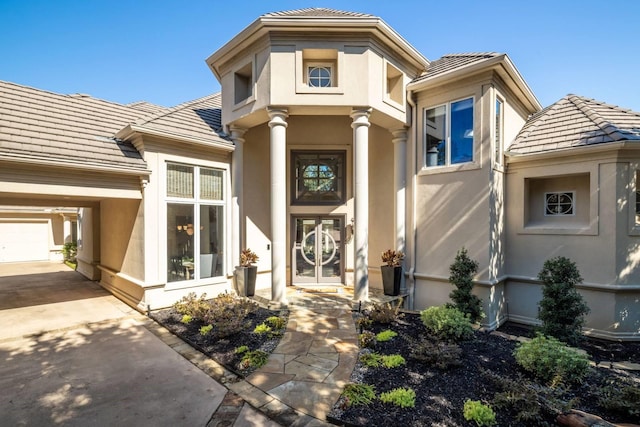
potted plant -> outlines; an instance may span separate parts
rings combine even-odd
[[[257,272],[257,266],[253,265],[258,261],[259,258],[256,253],[247,248],[241,251],[240,258],[240,266],[236,266],[236,282],[239,294],[242,296],[253,296],[255,292],[255,288]]]
[[[384,293],[386,295],[396,296],[399,295],[402,276],[402,267],[401,265],[404,255],[401,251],[397,251],[389,249],[382,253],[382,261],[387,265],[382,265],[381,269]]]

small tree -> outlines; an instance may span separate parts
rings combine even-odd
[[[542,322],[541,333],[555,337],[569,344],[575,345],[582,337],[581,329],[585,321],[585,316],[590,310],[575,287],[582,279],[575,263],[565,257],[560,256],[547,260],[538,275],[538,279],[543,282],[543,297],[539,304],[539,318]]]
[[[480,299],[471,293],[473,286],[473,276],[477,271],[479,266],[477,261],[470,259],[464,246],[457,254],[453,263],[450,267],[450,274],[449,281],[457,288],[448,295],[454,302],[453,306],[462,312],[469,315],[470,321],[475,322],[484,317]]]

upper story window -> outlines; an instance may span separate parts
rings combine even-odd
[[[425,110],[425,163],[427,167],[459,164],[473,161],[474,142],[473,97],[452,102]]]
[[[495,154],[495,165],[502,165],[503,161],[503,128],[504,104],[500,99],[496,98],[495,107],[495,125],[494,132],[495,142],[494,140],[495,148],[494,146]]]
[[[553,192],[545,193],[545,216],[556,216],[575,215],[575,192],[571,191],[569,192]]]
[[[297,204],[340,204],[345,202],[345,151],[340,151],[292,151],[293,179],[292,203]]]
[[[332,78],[332,66],[328,65],[314,65],[308,65],[308,85],[311,87],[333,87]]]

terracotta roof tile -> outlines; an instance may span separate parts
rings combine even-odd
[[[635,112],[588,98],[572,95],[568,95],[552,105],[531,116],[507,151],[512,154],[523,154],[568,149],[574,147],[622,141],[640,141],[640,113]]]

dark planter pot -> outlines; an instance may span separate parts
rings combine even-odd
[[[244,267],[238,266],[235,271],[236,273],[236,281],[238,292],[240,296],[254,296],[255,292],[255,288],[257,272],[257,266]]]
[[[383,265],[381,268],[382,277],[384,293],[386,295],[395,296],[399,295],[402,276],[402,267],[398,266],[396,267]]]

